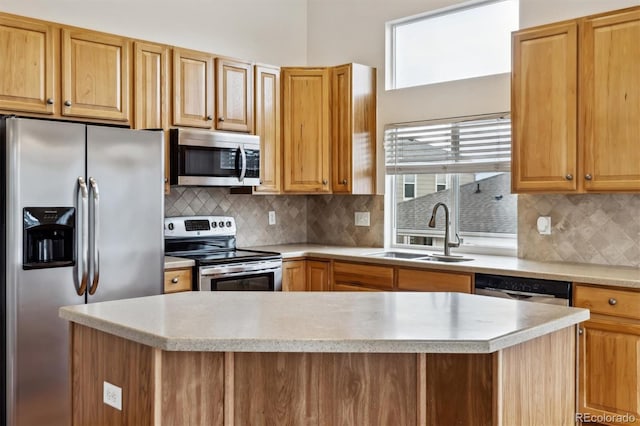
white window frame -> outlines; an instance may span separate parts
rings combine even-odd
[[[385,86],[386,90],[390,90],[403,89],[417,86],[397,87],[396,74],[396,55],[395,30],[397,26],[430,19],[436,17],[481,7],[496,3],[502,2],[508,0],[473,0],[446,7],[416,15],[402,18],[386,22],[385,27],[386,61],[386,77]],[[426,83],[423,85],[434,84],[440,84],[435,82],[433,83]],[[471,78],[480,78],[478,77],[468,77]]]

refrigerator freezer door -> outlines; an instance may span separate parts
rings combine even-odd
[[[78,207],[78,176],[85,176],[85,125],[13,118],[6,120],[7,170],[6,231],[7,363],[7,397],[8,425],[53,425],[70,424],[69,362],[68,323],[58,317],[58,307],[84,303],[85,297],[76,293],[79,242],[76,243],[76,266],[41,269],[23,270],[23,208],[36,206],[49,207]],[[87,213],[76,210],[76,226],[82,215]]]
[[[163,286],[163,264],[164,158],[164,143],[162,131],[139,131],[105,127],[87,126],[87,177],[90,185],[89,204],[91,212],[90,219],[90,264],[94,265],[91,269],[89,284],[90,288],[87,298],[89,303],[102,301],[161,294]]]

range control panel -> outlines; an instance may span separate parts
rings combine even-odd
[[[180,216],[176,217],[166,217],[164,223],[164,237],[189,237],[193,236],[197,237],[218,236],[236,236],[236,225],[234,217],[220,216]]]

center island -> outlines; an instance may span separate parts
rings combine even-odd
[[[576,324],[590,318],[588,310],[458,293],[206,292],[187,292],[60,308],[60,317],[71,321],[72,408],[74,425],[432,425],[574,425],[575,421]],[[121,410],[102,402],[106,396],[105,382],[121,389]]]

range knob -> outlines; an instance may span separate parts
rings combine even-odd
[[[217,226],[217,222],[214,221],[212,222],[211,223],[212,228],[216,228]]]
[[[226,224],[227,227],[231,227],[232,225],[231,221],[227,221]]]
[[[220,228],[223,228],[225,225],[223,221],[220,221],[218,225],[219,225]]]
[[[174,225],[173,223],[169,223],[167,226],[169,230],[173,230],[174,229]]]

